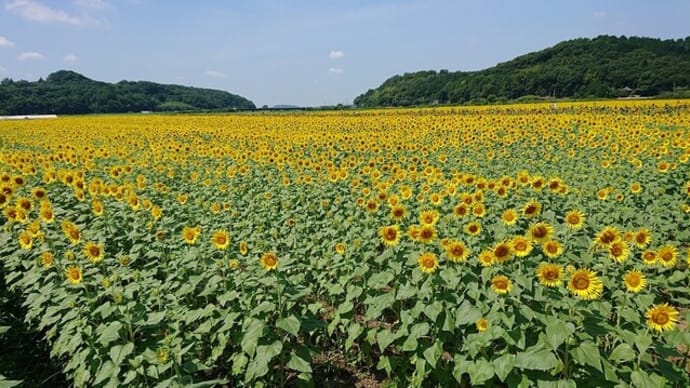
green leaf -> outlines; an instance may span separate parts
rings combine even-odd
[[[265,376],[269,371],[269,364],[272,359],[278,355],[279,355],[283,346],[281,341],[275,341],[269,345],[263,345],[257,346],[255,358],[248,364],[245,379],[245,381],[250,381],[257,378]]]
[[[556,350],[568,337],[574,333],[575,329],[574,325],[571,323],[567,323],[561,320],[552,320],[546,327],[545,331],[547,342],[551,346],[552,350]]]
[[[617,347],[613,349],[608,358],[609,360],[614,361],[621,362],[630,361],[635,358],[635,353],[631,346],[625,343],[620,343]]]
[[[9,326],[0,326],[0,335],[4,334],[4,333],[8,332],[11,327]]]
[[[378,345],[381,352],[384,352],[387,347],[394,341],[399,338],[403,335],[401,331],[395,332],[388,329],[380,330],[376,335],[376,340]]]
[[[634,387],[646,388],[649,387],[662,387],[666,385],[663,377],[656,375],[651,375],[646,372],[642,370],[636,370],[631,373],[631,382]]]
[[[161,322],[165,317],[166,313],[165,311],[160,311],[162,312],[154,312],[149,314],[146,323],[146,325],[155,325]]]
[[[430,305],[427,306],[423,311],[423,312],[432,322],[435,321],[443,309],[443,307],[442,303],[436,301]]]
[[[478,385],[483,383],[493,377],[494,373],[494,369],[492,364],[486,360],[480,359],[467,365],[467,372],[473,385]]]
[[[248,324],[248,326],[245,330],[245,332],[240,344],[243,351],[244,351],[249,355],[253,357],[258,341],[262,337],[265,326],[265,324],[261,321],[255,319],[251,319]]]
[[[525,352],[517,353],[515,359],[515,366],[519,368],[530,370],[540,370],[547,371],[556,368],[560,363],[556,357],[551,351],[544,349],[540,349],[535,346],[529,349]]]
[[[305,360],[292,351],[290,359],[287,364],[287,367],[294,370],[299,372],[310,373],[313,371],[308,361]]]
[[[652,343],[653,341],[652,337],[648,334],[644,332],[641,332],[636,335],[634,343],[640,353],[645,353],[646,351]]]
[[[7,380],[4,376],[0,374],[0,387],[6,388],[10,388],[21,385],[23,381],[19,380]]]
[[[97,372],[93,384],[97,385],[105,380],[118,373],[120,368],[111,361],[107,359],[101,366]]]
[[[349,350],[352,346],[357,337],[363,332],[363,326],[357,323],[354,323],[349,326],[347,330],[348,334],[348,336],[345,343],[345,350]]]
[[[276,327],[280,328],[293,335],[297,335],[299,331],[301,322],[298,318],[293,315],[289,316],[290,317],[279,319],[276,323]]]
[[[408,299],[416,295],[418,289],[414,286],[409,284],[405,284],[405,285],[399,287],[396,294],[396,299],[399,300],[403,300]]]
[[[95,331],[100,334],[100,335],[97,341],[104,346],[108,346],[112,342],[120,338],[119,331],[123,325],[119,321],[115,321],[105,326],[101,326]]]
[[[505,354],[493,360],[493,368],[496,375],[502,383],[506,378],[510,373],[513,369],[515,364],[515,356],[511,354]]]
[[[481,311],[472,303],[467,300],[465,300],[455,312],[456,322],[456,327],[471,324],[475,324],[476,320],[482,317]]]
[[[443,351],[442,343],[438,340],[436,340],[433,345],[427,348],[423,353],[425,359],[434,369]]]
[[[367,282],[367,286],[372,289],[380,289],[386,286],[394,279],[394,275],[389,272],[385,271],[383,272],[377,273],[371,276]]]
[[[593,342],[589,341],[584,341],[576,348],[575,348],[570,352],[574,360],[582,365],[589,365],[601,372],[603,372],[600,356],[599,349]]]
[[[111,348],[109,352],[111,359],[116,366],[119,366],[125,359],[129,354],[131,354],[134,348],[134,344],[130,342],[125,345],[116,345]]]

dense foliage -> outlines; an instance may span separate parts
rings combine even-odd
[[[530,387],[621,386],[621,382],[637,387],[688,386],[690,237],[690,104],[684,101],[641,101],[552,104],[272,114],[86,116],[0,122],[0,274],[11,296],[26,310],[23,316],[6,317],[16,309],[0,311],[0,334],[13,338],[28,329],[41,334],[67,379],[77,387],[276,386],[363,386],[412,387],[495,386]],[[12,381],[21,378],[11,366],[0,365],[0,373]]]
[[[211,110],[254,109],[254,104],[245,98],[223,91],[173,85],[166,85],[143,81],[134,82],[122,81],[114,84],[95,81],[71,71],[62,70],[51,74],[46,79],[33,82],[4,79],[0,84],[0,115],[112,113],[150,111]]]
[[[354,100],[355,105],[364,107],[383,106],[405,106],[471,102],[475,103],[517,99],[524,96],[583,97],[619,97],[632,95],[649,96],[681,90],[690,86],[690,37],[677,40],[662,40],[649,38],[601,36],[593,39],[578,39],[562,42],[550,48],[521,56],[491,68],[475,72],[423,71],[395,76],[387,80],[379,87],[369,91]]]

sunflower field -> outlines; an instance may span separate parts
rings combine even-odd
[[[690,281],[690,102],[649,100],[391,110],[195,115],[117,115],[0,122],[0,277],[26,310],[23,324],[41,335],[68,380],[76,386],[320,386],[324,384],[403,387],[412,386],[688,386]],[[3,327],[0,335],[11,336],[13,328]]]

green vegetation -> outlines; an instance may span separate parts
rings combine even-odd
[[[475,72],[423,71],[394,76],[375,89],[371,89],[354,100],[354,104],[361,107],[475,103],[490,103],[516,99],[526,96],[534,98],[555,97],[585,98],[670,95],[684,95],[690,85],[690,37],[677,40],[663,40],[651,38],[600,36],[593,39],[578,39],[562,42],[550,48],[521,56],[490,68]]]
[[[134,82],[122,81],[114,84],[95,81],[75,72],[62,70],[51,74],[46,79],[33,82],[4,79],[0,84],[0,114],[10,115],[15,114],[41,114],[45,113],[66,114],[139,112],[139,111],[208,110],[255,109],[254,103],[240,96],[217,90],[188,87],[176,85],[166,85],[143,81]]]

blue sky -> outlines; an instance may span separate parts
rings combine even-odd
[[[175,1],[146,0],[0,0],[0,78],[35,80],[59,69],[70,69],[101,81],[142,80],[221,89],[247,97],[259,105],[291,104],[311,106],[352,102],[355,97],[396,74],[431,69],[478,70],[529,52],[549,47],[563,40],[604,34],[678,39],[690,35],[690,0],[582,0],[574,1],[540,0],[503,1],[397,0],[350,1],[282,0]]]

